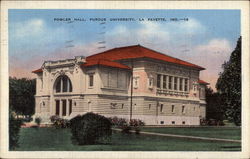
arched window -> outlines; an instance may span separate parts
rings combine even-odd
[[[59,76],[56,81],[55,85],[55,89],[56,93],[65,92],[72,92],[72,85],[70,79],[65,75],[61,75],[63,76]]]

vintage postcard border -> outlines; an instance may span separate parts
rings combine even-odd
[[[148,1],[141,1],[137,2],[133,1],[88,1],[83,2],[77,1],[44,1],[46,2],[38,1],[3,1],[1,4],[1,58],[1,83],[0,87],[1,91],[1,134],[1,157],[4,158],[250,158],[249,149],[250,140],[249,135],[250,126],[249,93],[249,50],[249,2],[245,1],[233,1],[231,2],[227,1],[221,2],[223,1],[197,1],[199,2],[191,1],[170,1],[166,2],[160,1],[156,1],[152,2]],[[242,152],[106,152],[60,152],[56,151],[40,152],[12,152],[8,151],[8,73],[8,9],[237,9],[241,10],[241,23],[242,45],[243,50],[242,57],[243,76],[242,81],[242,103],[243,107],[242,110]]]

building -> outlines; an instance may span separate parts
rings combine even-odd
[[[94,112],[108,117],[115,116],[126,118],[141,119],[148,125],[200,125],[200,119],[205,117],[206,106],[205,97],[205,88],[208,83],[199,79],[199,72],[205,69],[202,67],[158,52],[139,45],[116,48],[86,57],[78,56],[73,59],[69,59],[56,61],[45,61],[40,69],[32,71],[38,76],[36,77],[35,116],[41,117],[44,122],[49,121],[49,116],[56,115],[69,119],[79,114],[83,114],[87,112]]]

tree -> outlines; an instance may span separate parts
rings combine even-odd
[[[35,105],[35,101],[34,97],[35,93],[35,80],[33,79],[28,79],[24,78],[20,79],[10,77],[9,80],[9,102],[10,108],[18,114],[22,115],[26,115],[30,116],[34,114]]]
[[[237,45],[233,52],[231,54],[229,61],[224,63],[222,66],[223,70],[219,75],[218,81],[217,82],[216,87],[222,98],[223,106],[223,107],[225,111],[225,115],[229,120],[234,122],[237,126],[241,124],[241,36],[238,40]]]
[[[209,119],[215,119],[219,121],[222,121],[224,118],[224,113],[221,101],[221,97],[219,93],[217,92],[212,92],[214,91],[210,88],[206,88],[206,104],[207,102],[206,111],[206,118]]]
[[[19,134],[22,122],[20,119],[16,119],[13,114],[13,112],[10,108],[9,115],[9,149],[11,150],[15,150],[15,147],[16,149],[19,145],[18,141],[19,139]]]

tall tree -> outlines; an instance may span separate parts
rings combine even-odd
[[[225,62],[222,66],[223,70],[224,71],[219,74],[219,78],[217,82],[216,87],[218,91],[222,97],[223,105],[225,111],[225,115],[229,120],[233,121],[236,125],[240,125],[241,123],[241,36],[238,40],[237,45],[233,52],[231,54],[229,61]]]
[[[35,94],[35,80],[33,79],[28,79],[24,78],[20,79],[10,77],[9,80],[9,100],[10,108],[14,110],[17,114],[24,115],[28,115],[30,116],[34,114],[35,102],[34,96]]]
[[[206,104],[207,102],[206,111],[206,118],[209,119],[215,119],[219,121],[222,121],[224,118],[223,108],[222,106],[221,97],[219,93],[217,92],[212,92],[214,91],[210,88],[206,88]]]

